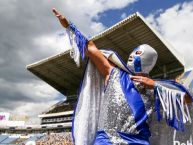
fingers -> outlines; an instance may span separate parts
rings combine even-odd
[[[155,81],[149,78],[141,76],[131,76],[131,78],[132,80],[140,83],[146,86],[147,88],[152,89],[154,87],[155,83]]]
[[[147,77],[139,76],[131,76],[131,80],[142,83],[144,83],[148,81],[148,78]]]
[[[54,8],[52,10],[55,15],[58,19],[63,27],[67,28],[69,25],[69,24],[66,18],[58,11]]]
[[[143,82],[143,77],[139,76],[133,76],[130,78],[134,81],[139,82]]]
[[[52,10],[56,17],[59,17],[57,18],[61,17],[61,15],[54,7]]]
[[[139,79],[132,79],[133,81],[143,83],[143,80]]]
[[[57,15],[60,13],[54,8],[52,10],[56,16]]]
[[[131,79],[138,79],[142,78],[142,76],[131,76]]]
[[[144,77],[140,76],[133,76],[132,75],[131,80],[138,82],[143,82],[144,81]]]

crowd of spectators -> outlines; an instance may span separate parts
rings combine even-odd
[[[71,132],[66,132],[62,133],[52,133],[48,135],[46,135],[39,140],[36,141],[36,145],[73,145],[73,142]]]

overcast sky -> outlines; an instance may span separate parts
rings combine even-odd
[[[26,65],[58,53],[65,49],[62,41],[58,36],[63,30],[50,10],[54,7],[61,11],[68,19],[75,23],[82,32],[88,36],[92,36],[98,33],[135,12],[138,11],[160,32],[162,36],[172,44],[176,50],[180,52],[182,56],[185,56],[186,66],[188,67],[192,66],[193,47],[193,1],[175,0],[160,1],[156,0],[0,0],[0,82],[0,111],[23,115],[28,115],[33,118],[32,123],[37,122],[37,115],[41,112],[46,110],[50,106],[63,98],[58,92],[26,70]]]

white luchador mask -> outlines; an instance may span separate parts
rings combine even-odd
[[[146,44],[142,44],[144,45],[141,45],[133,50],[133,51],[130,55],[127,63],[128,67],[129,67],[136,73],[138,73],[149,74],[149,73],[153,68],[156,63],[158,56],[157,52],[150,46]]]

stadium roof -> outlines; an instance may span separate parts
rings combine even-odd
[[[144,18],[144,17],[137,12],[99,34],[91,38],[95,43],[99,49],[112,49],[116,51],[126,62],[129,55],[134,48],[141,44],[148,44],[154,48],[158,53],[158,60],[156,65],[150,75],[155,78],[159,77],[161,78],[168,77],[173,78],[175,77],[184,70],[184,60],[166,40],[153,28],[151,26]],[[72,94],[76,94],[78,88],[82,77],[84,68],[85,66],[85,62],[83,62],[80,68],[77,68],[74,62],[70,57],[69,50],[62,53],[45,59],[27,66],[27,69],[40,78],[49,84],[63,94],[67,96]]]

